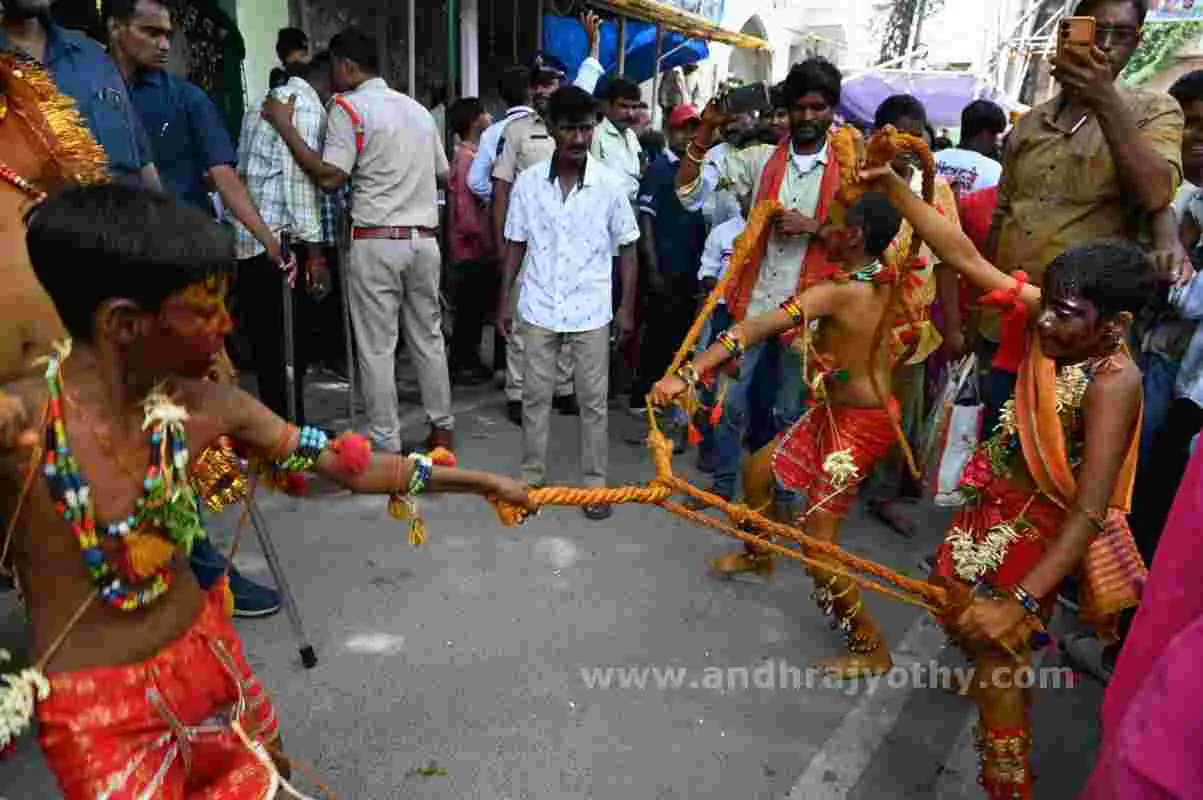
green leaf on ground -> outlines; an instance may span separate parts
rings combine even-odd
[[[436,761],[432,760],[425,767],[415,768],[409,770],[406,774],[407,777],[418,777],[422,778],[443,777],[450,776],[447,770],[438,765]]]

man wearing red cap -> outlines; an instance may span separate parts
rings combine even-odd
[[[632,406],[644,404],[644,398],[671,363],[674,352],[687,333],[697,308],[698,281],[697,274],[706,240],[706,223],[700,210],[687,211],[676,196],[676,178],[679,165],[700,121],[700,114],[692,106],[678,105],[669,117],[668,148],[649,167],[638,194],[641,257],[644,273],[640,282],[640,297],[645,325],[638,375],[631,393]]]

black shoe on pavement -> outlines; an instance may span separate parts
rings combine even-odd
[[[506,416],[512,423],[520,427],[523,425],[523,410],[521,401],[508,401]]]
[[[553,408],[560,414],[566,416],[580,416],[580,407],[577,398],[575,394],[572,394],[553,398]]]
[[[612,505],[600,504],[594,505],[587,505],[582,508],[583,513],[585,517],[592,521],[603,521],[609,519],[613,514]]]

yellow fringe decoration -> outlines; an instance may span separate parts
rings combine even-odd
[[[73,99],[59,92],[53,80],[42,66],[29,59],[13,53],[0,53],[0,80],[4,92],[16,108],[35,106],[45,124],[45,130],[38,130],[52,150],[50,155],[64,178],[81,185],[106,183],[110,180],[107,155],[88,129]],[[36,127],[38,121],[24,114],[23,119]]]
[[[159,570],[170,562],[176,551],[176,546],[161,535],[131,532],[124,539],[124,565],[130,577],[138,581],[149,579]]]

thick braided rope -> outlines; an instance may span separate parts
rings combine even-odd
[[[757,547],[795,560],[807,565],[849,580],[868,590],[874,591],[908,604],[922,608],[936,615],[942,614],[941,609],[905,593],[845,571],[833,567],[830,562],[809,558],[800,551],[780,545],[770,540],[755,535],[703,513],[693,511],[679,504],[667,501],[659,504],[662,508],[703,527],[710,528]]]
[[[720,528],[738,539],[747,534],[739,528],[752,527],[796,542],[809,552],[825,555],[855,571],[870,575],[920,600],[908,599],[903,600],[927,608],[944,608],[948,596],[944,590],[925,581],[908,578],[885,566],[853,555],[836,545],[809,536],[797,528],[770,520],[746,506],[732,503],[696,487],[671,473],[672,444],[658,429],[652,415],[648,442],[657,467],[657,476],[649,487],[585,489],[562,486],[531,491],[531,500],[539,508],[549,505],[577,506],[610,503],[634,503],[658,505],[673,513],[696,522],[701,521],[693,512],[681,514],[687,509],[667,501],[669,496],[678,493],[697,499],[727,515],[734,525]],[[527,516],[525,510],[493,500],[493,504],[502,523],[507,526],[519,525]],[[883,588],[874,582],[862,582],[865,588],[880,592]],[[700,515],[707,527],[714,527],[712,518]],[[905,599],[896,593],[884,592],[897,599]],[[831,570],[831,564],[822,567]]]

